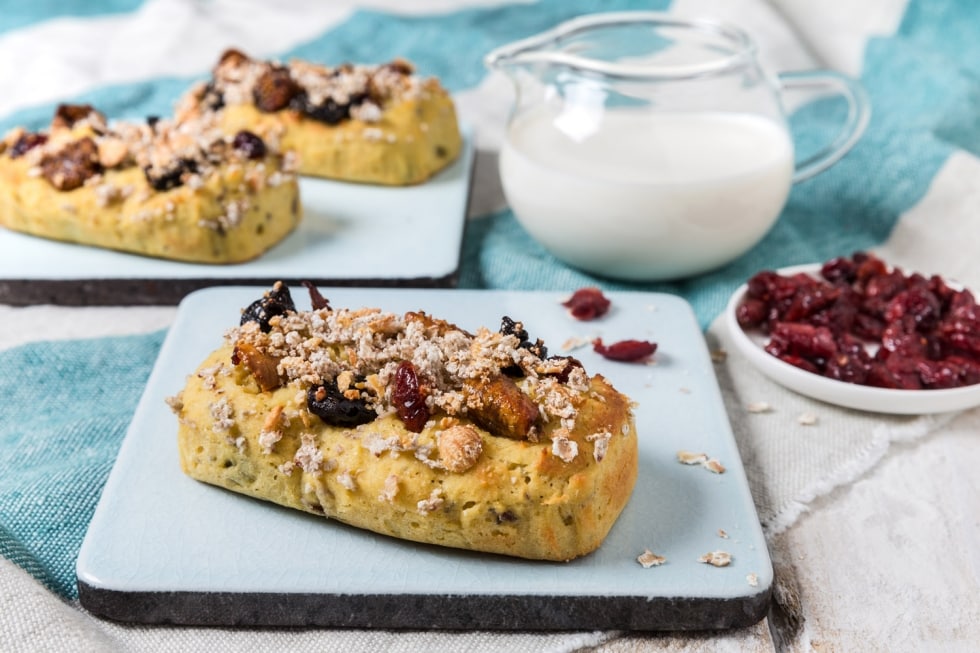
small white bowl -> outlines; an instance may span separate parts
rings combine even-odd
[[[760,332],[748,333],[737,323],[736,310],[747,292],[747,285],[743,284],[731,296],[725,312],[725,322],[734,346],[761,372],[774,381],[794,391],[812,398],[845,407],[871,412],[912,415],[957,411],[980,405],[980,384],[949,389],[919,390],[888,389],[847,383],[814,374],[782,361],[763,350],[768,337]],[[775,271],[783,276],[802,272],[816,276],[820,269],[820,263],[783,268]]]

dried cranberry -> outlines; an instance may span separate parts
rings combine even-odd
[[[335,381],[312,385],[307,392],[307,407],[310,412],[316,415],[328,425],[342,427],[351,427],[369,423],[378,417],[376,412],[369,407],[364,399],[360,398],[352,399],[341,393]]]
[[[645,360],[652,356],[657,348],[657,344],[647,341],[630,339],[619,341],[607,346],[603,343],[601,338],[596,338],[593,342],[593,351],[608,359],[625,362],[633,362]]]
[[[41,133],[26,132],[21,134],[11,147],[10,152],[11,158],[18,158],[35,147],[40,146],[46,143],[48,139],[48,135]]]
[[[417,433],[421,432],[429,418],[429,413],[415,367],[410,361],[402,361],[396,369],[391,394],[391,399],[399,417],[409,431]]]
[[[266,156],[267,150],[264,141],[258,135],[246,130],[241,130],[235,136],[232,143],[233,148],[239,152],[246,158],[252,160],[259,160]]]
[[[562,304],[568,309],[574,318],[584,321],[588,321],[600,317],[608,312],[611,305],[610,299],[606,298],[600,289],[595,287],[587,287],[576,290],[568,300]]]
[[[880,387],[909,389],[958,387],[980,382],[980,309],[970,292],[953,290],[941,277],[906,274],[899,268],[890,269],[879,257],[859,251],[848,258],[833,258],[821,266],[821,280],[798,274],[784,277],[766,269],[750,278],[745,298],[736,311],[736,318],[743,329],[758,328],[771,334],[764,350],[789,364],[842,381]],[[868,345],[878,345],[874,357],[868,353]]]
[[[271,317],[284,315],[288,312],[295,312],[296,308],[287,286],[278,281],[271,290],[265,293],[263,297],[251,303],[242,313],[240,324],[244,325],[248,322],[257,322],[262,332],[267,333],[271,331]]]

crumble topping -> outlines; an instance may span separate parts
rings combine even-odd
[[[420,514],[426,515],[442,507],[444,500],[442,497],[443,491],[441,487],[432,490],[428,498],[417,502],[417,509]]]
[[[604,431],[586,436],[587,441],[593,442],[594,446],[593,455],[596,462],[601,462],[605,457],[612,434],[607,431]]]
[[[295,454],[293,462],[305,472],[309,474],[315,474],[320,471],[324,458],[323,454],[316,445],[315,438],[313,434],[306,433],[301,435],[301,445]]]
[[[59,191],[70,191],[83,186],[93,186],[97,204],[103,207],[132,198],[142,203],[152,195],[151,189],[162,192],[185,185],[195,192],[225,164],[243,164],[250,160],[265,160],[267,152],[277,156],[277,148],[250,134],[248,144],[239,143],[238,136],[226,135],[220,130],[214,115],[206,113],[184,121],[150,117],[145,123],[119,122],[108,124],[104,115],[89,105],[59,105],[48,130],[34,133],[17,128],[4,137],[5,152],[13,158],[23,158],[28,166],[28,176],[42,176]],[[103,180],[105,171],[133,168],[142,168],[148,185],[145,191],[138,192],[131,185],[117,186]],[[242,180],[254,188],[273,174],[278,174],[278,184],[291,171],[258,169],[259,164],[250,173],[250,180]],[[64,114],[72,112],[76,114],[71,122],[64,120]]]
[[[280,61],[253,59],[237,50],[227,50],[213,69],[211,79],[196,85],[178,104],[176,114],[181,120],[204,113],[213,114],[228,105],[253,105],[261,111],[268,112],[291,109],[327,124],[335,124],[350,117],[368,123],[380,123],[384,107],[390,102],[417,97],[426,91],[423,79],[414,74],[413,66],[400,58],[381,65],[345,64],[333,67],[300,60]]]
[[[437,421],[466,416],[472,419],[480,410],[495,410],[500,403],[516,402],[515,412],[529,409],[519,401],[527,401],[544,426],[555,421],[552,452],[568,463],[578,454],[579,444],[568,435],[575,429],[579,404],[597,395],[591,391],[589,375],[578,365],[565,370],[565,359],[543,359],[522,346],[517,336],[481,328],[474,335],[423,313],[394,314],[374,308],[334,309],[327,307],[306,311],[289,310],[271,317],[265,326],[251,320],[224,333],[253,373],[272,371],[272,382],[297,386],[296,403],[307,404],[303,387],[332,385],[343,399],[358,402],[381,418],[397,411],[394,389],[398,367],[409,361],[417,374],[426,408],[433,417],[424,425],[431,429]],[[416,457],[427,465],[461,472],[476,463],[482,444],[476,429],[450,425],[440,436],[438,459],[433,459],[434,447],[419,441],[407,443],[364,430],[360,433],[361,444],[377,457],[387,451],[414,450]],[[605,456],[612,433],[602,432],[589,436],[595,443],[594,454],[598,462]],[[525,431],[514,435],[535,441],[539,434],[539,423],[525,424]],[[503,376],[501,370],[519,368],[522,377]],[[494,400],[486,401],[488,387],[504,389],[503,394],[490,393]],[[566,370],[566,382],[554,375]],[[317,401],[322,401],[326,391],[318,390]],[[269,427],[266,442],[271,441],[274,429]],[[623,435],[629,434],[629,426],[624,424]]]
[[[552,438],[552,453],[567,463],[572,461],[578,455],[578,444],[573,440],[569,439],[565,433],[560,431],[555,433]]]
[[[349,491],[353,492],[357,490],[357,485],[354,474],[347,470],[346,470],[337,474],[336,478],[339,484]]]
[[[398,482],[399,480],[397,475],[392,474],[385,478],[384,484],[378,498],[380,500],[389,502],[393,502],[398,493],[399,487]]]
[[[222,397],[216,401],[209,404],[209,413],[213,420],[213,427],[215,431],[229,431],[235,424],[232,407],[227,398]]]

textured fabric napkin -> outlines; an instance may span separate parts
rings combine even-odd
[[[453,92],[464,120],[476,127],[480,153],[459,285],[473,288],[570,289],[584,285],[678,293],[692,303],[712,346],[730,351],[716,369],[763,525],[771,536],[789,527],[814,498],[859,477],[885,456],[892,442],[919,437],[943,425],[949,417],[881,417],[836,408],[795,395],[761,377],[733,351],[718,316],[733,289],[758,269],[811,262],[869,247],[906,268],[947,275],[980,289],[980,271],[972,244],[980,222],[980,42],[976,38],[980,4],[950,0],[881,0],[873,3],[740,0],[721,4],[704,0],[646,1],[551,0],[531,4],[422,0],[407,8],[392,0],[357,9],[359,3],[99,0],[58,16],[46,15],[50,3],[23,3],[0,16],[0,128],[46,125],[57,101],[89,101],[119,119],[169,113],[174,97],[208,70],[221,50],[234,45],[258,56],[303,57],[321,61],[383,61],[399,55],[414,60],[423,74],[438,75]],[[669,284],[621,284],[592,277],[558,262],[528,236],[505,205],[495,173],[495,160],[513,93],[505,79],[485,72],[480,59],[491,48],[583,13],[635,8],[667,10],[676,14],[713,16],[741,24],[758,38],[764,58],[774,70],[832,67],[859,77],[871,96],[874,114],[867,132],[853,151],[830,170],[795,187],[778,224],[762,243],[736,263],[692,280]],[[74,561],[87,525],[161,341],[160,334],[28,345],[0,353],[0,556],[0,632],[12,634],[11,647],[25,650],[192,649],[236,650],[245,644],[295,650],[511,650],[518,648],[569,650],[600,644],[615,634],[408,634],[351,631],[323,634],[125,627],[93,620],[75,608]],[[835,107],[803,108],[792,120],[799,147],[804,150],[829,131],[839,115]],[[774,411],[758,415],[745,409],[751,401],[768,401]],[[817,424],[802,427],[796,420],[803,411],[817,415]],[[734,635],[730,648],[747,644]]]

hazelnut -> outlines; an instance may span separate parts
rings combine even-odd
[[[438,448],[440,459],[444,467],[451,472],[460,473],[470,469],[476,462],[482,453],[482,438],[478,431],[471,426],[463,425],[455,425],[439,433]]]

